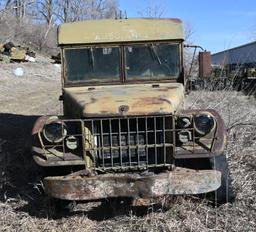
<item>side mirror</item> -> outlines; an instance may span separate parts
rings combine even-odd
[[[59,97],[59,101],[63,101],[63,95],[60,95]]]
[[[212,72],[211,61],[211,53],[209,52],[199,52],[199,77],[204,78],[205,78],[210,76]]]

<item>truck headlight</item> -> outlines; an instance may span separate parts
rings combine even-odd
[[[60,121],[52,121],[50,122],[45,124],[43,128],[43,134],[45,138],[48,142],[54,143],[58,143],[62,141],[66,137],[67,133],[67,129],[65,125],[65,124]]]
[[[216,126],[216,122],[213,116],[209,114],[203,113],[202,114],[196,115],[194,118],[195,130],[199,135],[204,136],[208,134],[214,130]]]

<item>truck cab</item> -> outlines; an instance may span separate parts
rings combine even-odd
[[[33,158],[39,166],[54,168],[62,167],[69,172],[64,175],[50,175],[44,178],[45,192],[51,197],[66,200],[96,200],[119,197],[138,198],[153,198],[165,195],[199,194],[217,192],[219,202],[229,201],[229,178],[227,172],[227,161],[223,154],[226,141],[226,133],[223,121],[217,111],[204,109],[192,110],[184,110],[185,94],[184,90],[185,80],[183,66],[183,46],[184,39],[182,21],[178,19],[120,19],[96,20],[62,24],[58,31],[58,43],[61,51],[62,69],[62,95],[64,116],[44,116],[38,119],[33,130]]]

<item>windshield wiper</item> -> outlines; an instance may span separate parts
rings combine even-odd
[[[157,60],[160,66],[161,65],[162,65],[161,59],[160,58],[157,52],[156,48],[154,44],[151,44],[150,48]]]
[[[90,57],[92,66],[92,70],[94,70],[94,65],[95,61],[94,54],[93,47],[90,47]]]

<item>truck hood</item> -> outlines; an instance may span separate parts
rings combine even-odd
[[[143,84],[121,85],[87,87],[79,87],[63,88],[65,112],[68,112],[69,116],[80,118],[81,117],[101,117],[110,116],[133,115],[145,115],[168,114],[173,113],[182,107],[184,100],[184,89],[182,84],[178,83],[163,83],[159,84]]]

